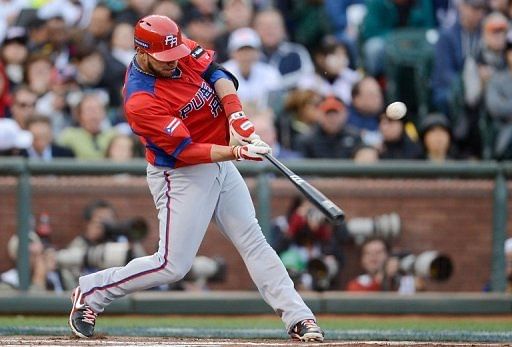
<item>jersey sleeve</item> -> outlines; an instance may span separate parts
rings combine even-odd
[[[187,60],[186,64],[199,74],[203,74],[214,60],[215,56],[215,51],[206,49],[198,45],[195,41],[188,39],[183,38],[183,42],[190,48],[191,52],[186,58]]]
[[[143,138],[147,148],[155,153],[157,161],[168,162],[169,159],[173,161],[182,161],[188,164],[195,164],[211,162],[211,150],[212,144],[200,143],[193,143],[189,131],[181,119],[174,117],[167,112],[167,106],[148,93],[138,93],[131,96],[125,105],[126,117],[134,133]]]

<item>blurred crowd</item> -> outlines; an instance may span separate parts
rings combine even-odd
[[[450,159],[509,159],[512,155],[512,104],[509,97],[512,89],[512,39],[509,34],[512,11],[512,0],[143,0],[5,0],[0,2],[0,155],[19,155],[47,160],[58,157],[74,157],[82,159],[109,158],[118,162],[141,156],[143,151],[123,117],[122,90],[125,70],[134,57],[133,28],[137,20],[147,14],[167,15],[181,25],[185,34],[203,47],[217,51],[216,60],[230,70],[240,81],[239,94],[247,114],[256,124],[257,130],[280,158],[329,158],[352,159],[358,162],[373,162],[380,159],[421,159],[439,161]],[[408,114],[403,120],[392,120],[384,116],[385,105],[398,99],[408,104]]]

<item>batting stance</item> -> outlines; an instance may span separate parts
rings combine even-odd
[[[158,250],[154,255],[134,259],[125,266],[112,268],[81,277],[72,297],[73,306],[69,318],[69,323],[74,334],[80,337],[89,337],[93,335],[96,318],[113,300],[131,293],[182,279],[190,269],[206,230],[213,215],[222,232],[230,239],[242,257],[263,298],[283,320],[291,337],[305,341],[323,341],[323,332],[317,325],[313,314],[296,291],[280,259],[266,241],[258,224],[249,191],[231,160],[249,160],[260,161],[272,149],[255,134],[254,126],[244,114],[236,92],[237,79],[231,74],[213,61],[214,52],[202,48],[192,41],[182,37],[180,27],[166,16],[151,15],[139,20],[135,28],[136,54],[126,73],[123,93],[126,118],[134,133],[139,136],[146,149],[147,169],[147,181],[158,212],[160,240]],[[229,147],[229,142],[238,144]]]

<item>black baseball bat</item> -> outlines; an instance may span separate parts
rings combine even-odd
[[[344,219],[344,212],[337,205],[318,190],[302,178],[289,169],[271,154],[265,154],[266,159],[279,169],[305,196],[309,200],[332,222],[339,225]]]

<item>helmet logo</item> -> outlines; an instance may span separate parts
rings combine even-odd
[[[134,39],[135,45],[142,47],[142,48],[149,49],[150,47],[149,43],[146,42],[135,37]]]
[[[172,35],[167,35],[165,39],[165,45],[168,46],[174,47],[178,45],[178,40],[176,36],[171,34]]]

